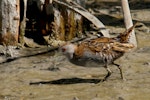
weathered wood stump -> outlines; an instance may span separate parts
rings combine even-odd
[[[78,37],[82,35],[83,29],[83,20],[82,16],[77,13],[74,11],[69,9],[65,6],[59,4],[55,2],[50,2],[50,0],[45,0],[45,4],[43,5],[42,18],[42,23],[40,23],[42,28],[41,31],[42,29],[42,34],[49,34],[50,36],[49,40],[53,39],[51,40],[58,40],[67,41],[73,39],[74,37]],[[77,3],[78,0],[76,0]],[[80,3],[79,1],[78,3]],[[44,24],[46,25],[43,25]]]
[[[1,8],[0,13],[0,44],[11,45],[16,45],[18,42],[19,26],[19,12],[20,14],[19,9],[19,0],[0,0],[0,10]]]
[[[0,36],[0,43],[2,44],[11,45],[15,45],[18,43],[18,39],[22,46],[27,42],[23,40],[25,35],[26,37],[28,32],[30,36],[34,41],[35,42],[41,43],[41,42],[45,43],[45,37],[43,36],[49,36],[49,40],[52,41],[54,40],[59,41],[69,41],[76,37],[82,37],[84,34],[84,28],[85,28],[84,24],[88,24],[86,23],[83,24],[83,19],[85,19],[89,20],[89,24],[91,23],[95,25],[98,29],[101,28],[105,28],[105,27],[94,15],[90,14],[87,10],[83,8],[85,1],[83,0],[10,0],[4,1],[6,0],[1,0],[0,3],[1,8],[0,17],[1,24],[0,27],[1,31]],[[99,30],[102,32],[103,36],[108,36],[108,32],[105,31],[107,30]],[[47,42],[48,44],[52,42]]]
[[[72,39],[72,38],[81,36],[83,31],[83,20],[82,16],[78,14],[73,11],[62,5],[57,5],[59,4],[54,3],[54,16],[53,31],[52,35],[55,35],[56,40],[59,39],[59,40],[63,40],[67,41]]]

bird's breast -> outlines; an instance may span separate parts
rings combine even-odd
[[[90,51],[86,50],[83,52],[83,54],[82,58],[89,58],[93,59],[102,60],[102,55],[100,55],[100,53]]]

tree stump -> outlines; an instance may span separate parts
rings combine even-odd
[[[19,0],[0,0],[0,10],[1,8],[0,13],[0,44],[11,45],[16,45],[18,42],[19,26],[19,3],[20,5]]]
[[[86,34],[84,34],[84,29],[85,27],[83,23],[83,18],[89,20],[88,26],[91,23],[95,25],[97,29],[104,28],[106,27],[95,17],[95,16],[91,14],[85,9],[84,8],[85,4],[85,0],[1,0],[0,3],[1,10],[0,11],[0,44],[12,45],[16,45],[18,43],[18,39],[22,46],[25,44],[24,37],[29,35],[30,38],[34,38],[34,42],[36,42],[40,44],[45,44],[45,37],[43,36],[49,36],[49,40],[51,41],[56,40],[65,41],[69,41],[76,37],[81,37]],[[108,32],[105,30],[100,30],[100,31],[103,35],[104,36],[108,36]]]
[[[75,37],[80,37],[82,35],[83,29],[83,20],[82,16],[77,13],[74,11],[69,9],[65,6],[59,4],[55,2],[49,2],[49,0],[45,0],[45,3],[43,7],[43,10],[47,10],[42,12],[45,12],[46,17],[43,19],[47,19],[48,20],[44,20],[46,25],[45,26],[45,31],[43,29],[43,34],[45,34],[45,32],[50,32],[49,34],[50,36],[50,41],[51,39],[54,40],[58,40],[67,41],[71,40]],[[75,0],[76,2],[80,3],[82,3],[77,0]]]

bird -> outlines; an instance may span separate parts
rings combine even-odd
[[[85,41],[83,41],[77,44],[73,43],[68,43],[68,42],[61,46],[60,49],[63,54],[66,55],[67,58],[72,59],[91,59],[95,61],[100,62],[100,61],[104,63],[104,68],[106,69],[107,73],[103,79],[101,80],[104,81],[105,81],[111,76],[112,72],[108,65],[112,64],[116,66],[119,70],[120,71],[121,79],[125,80],[122,70],[122,67],[118,64],[114,63],[115,60],[121,57],[127,52],[134,48],[135,47],[134,44],[130,43],[129,44],[129,40],[131,33],[136,25],[135,23],[133,26],[126,30],[122,33],[115,37],[110,38],[108,37],[100,37],[98,38]]]

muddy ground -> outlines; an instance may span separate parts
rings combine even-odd
[[[138,47],[135,51],[127,53],[122,57],[115,62],[119,64],[123,67],[123,72],[127,81],[120,80],[120,75],[118,69],[114,66],[110,66],[113,72],[112,76],[108,80],[104,82],[99,82],[105,75],[107,73],[105,69],[100,65],[90,61],[83,66],[76,65],[71,63],[62,55],[56,51],[52,53],[51,52],[43,53],[36,55],[31,56],[21,57],[17,59],[6,62],[0,64],[0,100],[150,100],[150,8],[143,5],[141,6],[145,8],[135,8],[131,10],[134,20],[142,23],[135,30],[138,43]],[[123,22],[118,20],[119,21],[113,21],[109,24],[105,19],[104,24],[110,29],[110,33],[118,33],[124,30]],[[42,48],[25,48],[27,49],[22,49],[22,53],[30,54],[36,51],[36,52]],[[103,11],[109,11],[109,9],[105,6]],[[45,46],[41,49],[47,49]]]

